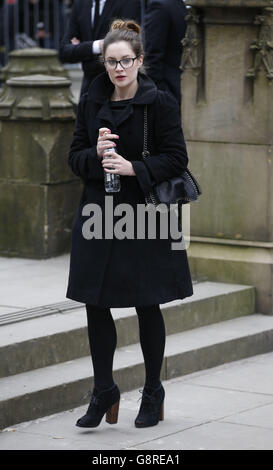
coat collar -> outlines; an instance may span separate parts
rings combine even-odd
[[[110,80],[107,73],[103,71],[103,73],[97,76],[91,83],[88,89],[88,99],[98,103],[104,104],[109,102],[114,89],[114,86]],[[131,103],[133,105],[140,105],[149,104],[153,102],[156,98],[157,94],[157,88],[154,82],[144,74],[139,72],[138,77],[139,86],[137,91]]]
[[[117,133],[117,127],[119,126],[131,116],[134,110],[134,105],[143,105],[152,103],[156,99],[157,93],[157,88],[154,82],[144,74],[140,73],[138,75],[139,86],[137,91],[131,102],[126,106],[115,120],[112,111],[109,105],[110,99],[114,89],[114,86],[110,80],[107,73],[103,72],[94,79],[89,86],[87,94],[87,100],[89,100],[101,105],[97,116],[101,122],[109,123],[112,131]]]

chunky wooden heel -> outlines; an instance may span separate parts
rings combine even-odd
[[[164,399],[161,406],[159,421],[160,420],[164,420]]]
[[[118,401],[108,409],[106,413],[106,422],[110,423],[108,424],[113,424],[117,423],[118,419],[119,405],[120,401]]]

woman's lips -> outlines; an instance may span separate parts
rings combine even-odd
[[[126,76],[117,76],[116,79],[118,80],[122,80],[126,78]]]

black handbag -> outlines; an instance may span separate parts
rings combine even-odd
[[[186,204],[197,200],[202,193],[199,183],[187,167],[183,172],[183,173],[161,182],[155,185],[152,190],[145,198],[146,204],[152,204],[157,206],[163,202],[166,206],[160,211],[165,212],[170,210],[170,204]],[[147,148],[148,132],[147,105],[145,105],[144,112],[144,143],[142,155],[143,161],[151,155]]]

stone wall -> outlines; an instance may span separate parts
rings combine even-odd
[[[273,314],[272,298],[273,286],[272,258],[273,240],[273,181],[272,158],[273,126],[273,10],[267,1],[241,0],[188,0],[188,4],[192,6],[189,10],[187,34],[183,42],[182,71],[182,121],[190,159],[190,167],[200,182],[203,192],[199,202],[191,205],[191,242],[189,252],[191,266],[195,276],[246,284],[250,283],[257,287],[257,311]]]

